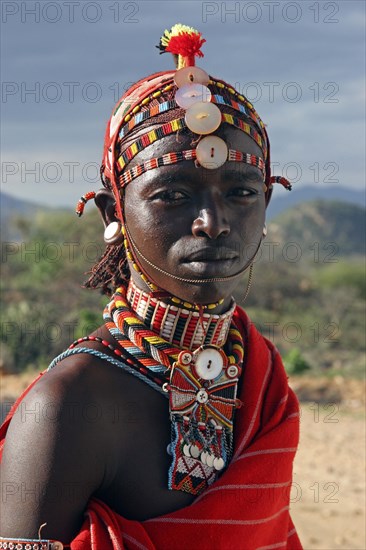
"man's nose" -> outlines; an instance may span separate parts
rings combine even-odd
[[[205,236],[211,239],[216,239],[221,236],[228,236],[230,233],[230,226],[226,217],[222,209],[213,207],[201,209],[198,215],[194,220],[192,224],[192,235],[199,237]]]

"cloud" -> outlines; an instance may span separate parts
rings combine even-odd
[[[171,69],[173,65],[169,55],[159,56],[154,47],[164,29],[180,20],[201,30],[207,42],[204,46],[205,57],[197,63],[213,74],[235,84],[249,95],[268,127],[272,143],[272,155],[282,166],[289,162],[299,162],[311,174],[311,167],[317,161],[321,167],[333,161],[338,163],[341,183],[351,182],[355,186],[363,186],[363,132],[362,119],[364,112],[362,96],[364,85],[358,69],[363,65],[363,32],[361,23],[365,8],[363,2],[173,2],[104,2],[76,2],[72,22],[67,3],[60,2],[60,19],[54,23],[48,22],[57,16],[55,7],[42,12],[45,3],[34,2],[18,3],[19,13],[8,16],[3,26],[2,51],[2,127],[3,161],[18,163],[100,162],[105,124],[119,96],[130,83],[154,71]],[[73,206],[76,189],[78,195],[85,191],[90,182],[70,183],[63,177],[55,184],[40,183],[28,184],[2,182],[5,191],[49,203],[56,200]],[[40,4],[39,24],[34,16],[20,13],[23,4],[29,9]],[[303,184],[315,183],[304,178]]]

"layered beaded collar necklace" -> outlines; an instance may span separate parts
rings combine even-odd
[[[119,287],[104,311],[105,324],[112,335],[134,360],[129,366],[130,372],[132,367],[140,377],[155,384],[169,400],[171,427],[171,442],[167,450],[172,459],[168,477],[168,487],[197,495],[214,482],[231,460],[233,445],[233,428],[234,412],[241,404],[237,397],[237,389],[244,353],[242,336],[232,320],[235,304],[223,315],[200,314],[158,300],[130,283],[128,289]]]
[[[153,297],[151,293],[144,292],[140,289],[131,281],[128,287],[126,297],[132,309],[143,322],[149,328],[167,341],[178,347],[186,349],[193,350],[197,348],[201,345],[210,344],[221,347],[225,344],[228,336],[231,321],[236,305],[233,301],[231,307],[226,313],[220,315],[216,314],[202,313],[179,307],[173,303],[173,304],[166,303]]]

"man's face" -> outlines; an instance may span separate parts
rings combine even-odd
[[[130,183],[125,189],[125,221],[132,238],[144,256],[158,267],[178,277],[189,279],[210,279],[235,275],[251,264],[261,240],[265,216],[265,200],[262,175],[259,169],[240,162],[226,162],[222,167],[212,170],[196,167],[193,161],[184,161],[177,164],[150,170]],[[182,282],[163,274],[137,256],[138,260],[149,279],[168,292],[186,301],[205,304],[225,299],[224,307],[228,304],[233,291],[244,275],[225,282],[195,283]],[[169,152],[191,149],[192,138],[188,136],[169,136],[139,153],[129,167]],[[215,134],[223,138],[229,148],[262,156],[260,149],[247,135],[237,129],[224,125]],[[135,282],[141,287],[141,278],[131,269]]]

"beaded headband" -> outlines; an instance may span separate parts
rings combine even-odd
[[[170,52],[176,58],[177,70],[157,73],[139,81],[124,94],[115,107],[106,129],[101,177],[104,185],[112,190],[116,200],[116,214],[123,222],[123,187],[148,170],[188,160],[207,169],[217,169],[227,161],[234,161],[249,164],[256,167],[262,172],[267,202],[269,201],[274,183],[279,183],[290,191],[291,185],[286,178],[271,176],[269,142],[265,126],[253,106],[245,97],[224,81],[211,77],[202,69],[195,66],[195,57],[203,57],[201,47],[206,40],[202,38],[200,33],[191,27],[177,24],[170,31],[166,30],[160,40],[158,47],[161,53]],[[196,148],[178,152],[171,152],[128,169],[128,165],[135,156],[147,146],[165,137],[186,128],[197,136]],[[263,158],[241,151],[230,150],[223,139],[213,134],[223,122],[240,129],[252,139],[262,150]],[[149,120],[155,125],[154,117],[178,109],[184,112],[184,116],[162,124],[158,128],[148,131],[137,139],[120,154],[118,151],[133,129],[137,129],[140,124]],[[85,203],[96,195],[90,191],[79,200],[76,211],[79,216],[83,213]],[[174,99],[166,100],[166,95],[175,92]],[[226,109],[237,111],[238,117],[231,114]],[[213,89],[218,89],[220,93],[212,93]]]

